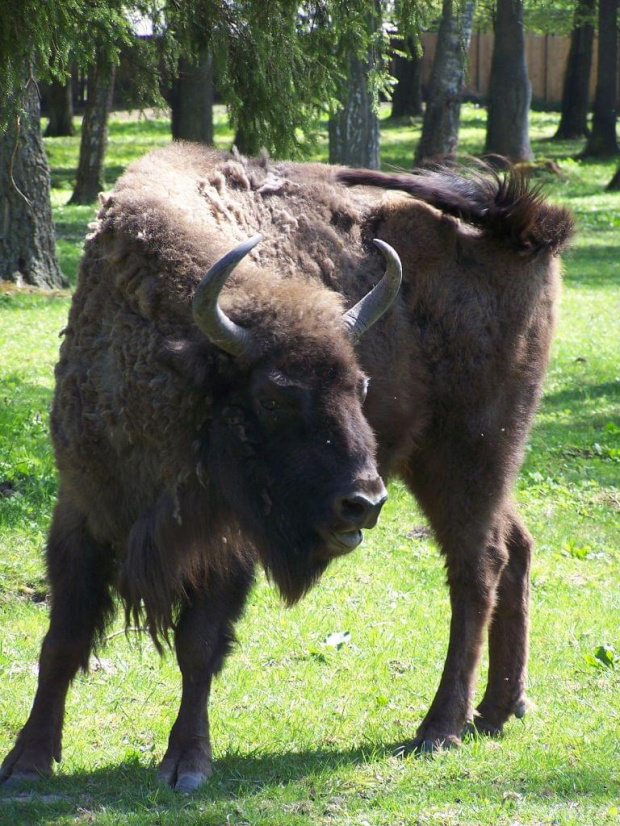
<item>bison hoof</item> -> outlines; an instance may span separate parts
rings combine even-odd
[[[394,750],[394,755],[398,757],[405,757],[411,755],[425,755],[434,754],[443,750],[458,747],[462,744],[459,736],[448,734],[435,733],[429,730],[423,733],[419,733],[415,738],[400,745]]]
[[[170,754],[170,749],[160,764],[157,775],[159,780],[165,783],[174,791],[187,794],[191,793],[204,783],[212,773],[210,758],[201,750],[193,749],[180,753]]]
[[[527,712],[531,707],[531,703],[526,697],[522,697],[515,705],[513,709],[513,713],[516,718],[521,719],[525,716]]]
[[[482,735],[497,738],[503,736],[503,724],[499,723],[495,724],[491,722],[482,715],[477,714],[472,722],[468,723],[464,729],[464,733],[470,735]]]
[[[52,776],[52,757],[43,752],[38,748],[23,746],[18,743],[6,757],[0,768],[0,785],[9,786],[25,783],[33,783],[44,777]]]
[[[473,722],[468,726],[467,731],[494,737],[498,737],[502,736],[504,723],[513,715],[519,719],[523,718],[531,706],[526,696],[522,696],[506,710],[506,706],[501,710],[491,704],[483,701],[477,709]]]

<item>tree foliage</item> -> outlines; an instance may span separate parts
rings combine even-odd
[[[28,67],[29,76],[38,78],[64,80],[69,73],[70,55],[81,66],[96,63],[97,44],[101,44],[110,62],[117,64],[119,49],[130,44],[133,36],[130,22],[125,14],[121,3],[104,0],[4,0],[0,17],[0,87],[3,102],[0,108],[0,129],[4,128],[22,107],[24,67]]]
[[[570,35],[577,0],[523,0],[523,12],[525,28],[529,31],[541,34]],[[478,29],[491,31],[494,26],[496,14],[497,0],[478,0],[474,26]]]
[[[4,126],[20,104],[21,67],[25,61],[37,78],[66,77],[70,54],[79,66],[94,65],[101,56],[97,50],[103,47],[111,63],[118,63],[119,53],[129,54],[141,87],[142,105],[149,105],[158,98],[159,65],[165,64],[173,75],[180,56],[197,59],[207,49],[213,54],[214,70],[220,92],[229,108],[233,127],[244,131],[275,155],[299,155],[308,149],[321,113],[335,110],[344,96],[346,58],[352,54],[362,59],[370,49],[382,57],[390,48],[383,29],[372,33],[366,24],[371,0],[237,0],[233,3],[216,0],[140,0],[130,3],[110,0],[5,0],[0,22],[0,87],[5,93],[0,122]],[[434,8],[433,0],[386,0],[381,4],[384,18],[389,14],[404,35],[417,33]],[[153,24],[155,48],[143,42],[137,57],[132,20],[147,17]],[[388,81],[386,61],[375,60],[368,85],[375,98]]]
[[[345,97],[347,63],[350,56],[365,61],[370,50],[380,58],[373,61],[368,80],[369,90],[376,100],[387,79],[386,63],[380,59],[388,50],[389,44],[383,29],[375,30],[368,26],[368,16],[374,4],[369,0],[276,0],[242,0],[228,5],[214,0],[170,0],[165,25],[175,44],[192,49],[211,48],[219,90],[229,108],[233,128],[275,155],[300,156],[309,149],[321,114],[334,111]],[[395,5],[389,4],[389,10],[405,33],[418,32],[431,4],[430,0],[402,0]],[[385,2],[383,10],[385,16],[388,6]]]

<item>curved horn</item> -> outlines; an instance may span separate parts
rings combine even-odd
[[[223,350],[235,356],[239,356],[247,352],[253,344],[253,338],[251,332],[232,321],[221,309],[218,302],[219,295],[226,281],[236,266],[264,237],[258,234],[248,240],[240,244],[217,261],[208,271],[199,284],[193,297],[192,310],[196,324],[211,342]]]
[[[380,249],[386,261],[386,271],[380,282],[363,298],[353,307],[343,314],[343,320],[354,342],[358,341],[361,336],[384,314],[393,302],[399,290],[402,280],[402,268],[399,256],[391,246],[382,240],[374,239],[373,243]]]

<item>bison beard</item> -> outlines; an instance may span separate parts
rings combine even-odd
[[[399,476],[420,501],[445,557],[452,613],[448,651],[440,685],[424,721],[403,750],[425,751],[457,743],[471,721],[480,731],[497,734],[511,716],[524,714],[531,540],[510,496],[544,375],[555,317],[560,275],[556,255],[571,237],[572,219],[566,211],[548,204],[520,175],[438,169],[409,176],[239,158],[192,145],[174,145],[131,165],[104,203],[86,249],[57,370],[52,432],[60,476],[59,496],[48,540],[47,563],[51,594],[50,627],[41,649],[38,690],[29,719],[0,769],[0,783],[46,775],[60,756],[65,697],[72,678],[87,662],[113,613],[113,587],[125,603],[127,620],[144,621],[159,648],[172,631],[182,678],[181,704],[158,775],[176,790],[192,791],[212,770],[207,705],[212,678],[222,667],[259,562],[290,604],[313,586],[331,559],[350,550],[376,521],[386,495],[381,477]],[[485,694],[474,713],[475,674],[485,633],[489,648],[489,674]],[[395,299],[400,269],[392,246],[403,262],[403,288]]]
[[[303,480],[293,479],[282,473],[282,463],[278,473],[266,475],[264,465],[257,460],[256,452],[261,448],[246,432],[240,435],[243,425],[237,424],[234,432],[214,432],[206,460],[218,482],[218,489],[225,492],[222,507],[228,511],[231,521],[243,527],[243,536],[251,542],[267,573],[274,581],[288,604],[294,604],[314,585],[327,566],[329,560],[317,558],[316,553],[320,544],[320,536],[309,527],[316,522],[312,517],[312,490],[304,490]],[[247,458],[243,464],[234,460],[245,453]],[[309,508],[300,509],[300,501],[310,504]]]

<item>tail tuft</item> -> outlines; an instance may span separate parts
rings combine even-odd
[[[362,170],[339,169],[335,179],[347,186],[372,186],[402,191],[464,221],[480,228],[486,236],[509,245],[520,252],[534,257],[543,252],[558,253],[567,245],[574,232],[574,220],[569,210],[549,203],[544,196],[540,185],[533,185],[525,172],[513,167],[501,175],[485,163],[476,168],[450,165],[438,165],[408,173],[393,174]]]

